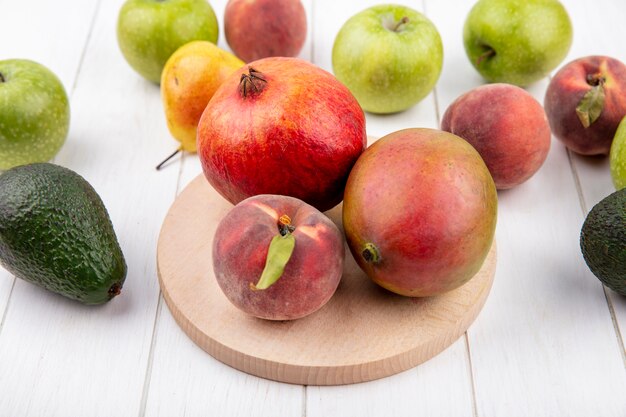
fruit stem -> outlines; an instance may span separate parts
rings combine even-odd
[[[376,246],[372,243],[369,242],[365,244],[361,254],[364,260],[369,263],[377,264],[381,262],[380,252]]]
[[[290,233],[292,233],[295,229],[295,227],[291,224],[291,220],[289,216],[286,214],[284,214],[279,218],[278,223],[278,229],[281,236],[285,236]]]
[[[161,162],[156,166],[156,169],[157,171],[161,169],[165,163],[175,156],[177,154],[182,151],[182,148],[180,147],[168,156]]]
[[[110,300],[121,293],[122,286],[118,283],[115,283],[109,288],[108,293]]]
[[[248,67],[249,74],[242,74],[240,79],[239,88],[240,94],[245,98],[249,95],[254,93],[259,94],[265,87],[267,81],[264,75],[253,68],[252,67]]]
[[[594,87],[596,86],[603,85],[606,81],[605,77],[600,73],[596,73],[594,74],[588,74],[586,80],[588,84],[589,85]]]
[[[399,32],[400,26],[401,26],[409,22],[409,18],[405,16],[399,21],[393,29],[394,32]]]
[[[6,81],[5,78],[1,72],[0,74],[0,82],[4,83]]]
[[[580,121],[584,128],[590,127],[600,116],[603,110],[605,103],[605,96],[604,85],[606,81],[605,77],[600,73],[593,74],[587,74],[586,81],[591,88],[585,94],[576,107],[576,113]]]
[[[269,246],[264,269],[261,276],[256,284],[249,282],[249,288],[254,291],[267,289],[275,283],[282,275],[295,247],[295,238],[292,232],[296,229],[291,223],[291,218],[285,214],[278,219],[278,226],[279,234],[273,237]]]
[[[489,48],[479,56],[476,62],[476,66],[478,67],[484,60],[491,57],[495,55],[495,53],[496,53],[494,49],[490,47],[486,47]]]

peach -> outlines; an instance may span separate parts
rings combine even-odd
[[[551,134],[546,115],[541,105],[531,95],[521,88],[507,84],[489,84],[474,89],[460,96],[446,110],[441,125],[441,129],[457,135],[466,140],[478,151],[488,168],[498,189],[506,189],[511,188],[529,179],[544,163],[550,147]]]
[[[224,27],[227,43],[238,57],[247,62],[272,56],[294,57],[298,55],[305,41],[307,29],[307,23],[305,10],[300,0],[229,0],[225,10],[224,21]]]
[[[256,195],[237,204],[218,225],[213,242],[213,267],[218,284],[231,303],[244,312],[257,317],[272,320],[289,320],[303,317],[320,309],[333,295],[341,279],[344,260],[344,243],[342,234],[334,223],[317,209],[293,197],[273,195]],[[283,239],[292,239],[295,245],[291,247],[288,257],[283,246]],[[277,272],[276,266],[282,255],[288,259]]]
[[[571,150],[582,155],[608,155],[619,123],[626,113],[626,66],[618,60],[607,56],[589,56],[567,63],[552,79],[545,94],[544,105],[553,134]]]
[[[430,296],[444,293],[460,286],[472,278],[480,269],[491,247],[495,231],[497,210],[497,192],[491,176],[481,157],[469,143],[451,133],[430,129],[406,129],[389,134],[371,145],[360,157],[351,172],[345,190],[343,210],[343,225],[349,247],[357,263],[372,280],[386,289],[405,296]]]

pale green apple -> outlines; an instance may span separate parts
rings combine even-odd
[[[624,117],[620,123],[614,137],[610,151],[610,167],[612,179],[617,191],[626,187],[626,117]]]
[[[60,80],[46,67],[31,60],[13,59],[0,61],[0,170],[5,170],[18,165],[48,161],[59,151],[67,136],[69,128],[70,112],[68,97]]]
[[[145,78],[156,83],[160,82],[161,73],[169,57],[181,46],[193,40],[205,40],[216,44],[218,37],[218,23],[214,12],[210,4],[205,0],[127,0],[119,12],[117,27],[117,37],[119,46],[125,58],[132,68]]]
[[[573,32],[571,22],[567,12],[558,0],[479,0],[472,8],[465,22],[463,35],[466,52],[472,64],[485,79],[491,82],[502,82],[522,86],[526,86],[546,76],[561,63],[566,56],[572,43]]]
[[[367,9],[353,16],[343,25],[335,39],[332,54],[332,65],[335,76],[348,87],[364,110],[374,113],[390,113],[402,111],[416,104],[433,89],[440,75],[443,61],[443,48],[440,36],[435,26],[422,14],[405,6],[395,5],[379,5]]]

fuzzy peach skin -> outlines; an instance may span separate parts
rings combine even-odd
[[[230,0],[226,6],[224,18],[224,27],[227,43],[238,57],[247,62],[267,57],[275,56],[294,57],[298,55],[306,39],[307,25],[305,10],[300,0]]]
[[[214,237],[213,252],[213,264],[215,276],[220,287],[228,299],[240,310],[257,317],[272,320],[289,320],[304,317],[321,308],[333,295],[341,279],[344,260],[344,243],[342,234],[332,221],[313,207],[293,197],[270,195],[258,195],[245,200],[234,207],[220,223]],[[295,247],[282,276],[269,288],[262,290],[251,289],[250,284],[256,284],[263,271],[270,242],[279,232],[278,219],[285,214],[289,216],[294,229]]]
[[[530,178],[543,164],[550,148],[551,133],[543,107],[526,91],[513,85],[500,83],[480,86],[460,96],[447,109],[442,120],[441,129],[452,133],[466,140],[478,151],[488,168],[498,189],[508,189],[520,184]]]
[[[343,210],[343,225],[349,247],[357,263],[374,282],[391,291],[406,296],[432,296],[452,290],[470,280],[480,269],[491,247],[496,226],[497,194],[493,180],[481,157],[468,142],[450,133],[432,129],[406,129],[389,134],[371,145],[358,160],[350,174],[345,192]]]
[[[545,95],[544,106],[553,134],[571,150],[582,155],[608,155],[613,138],[620,122],[626,113],[626,66],[618,60],[605,56],[588,56],[571,62],[566,65],[552,78]],[[592,88],[593,80],[604,79],[605,105],[598,119],[587,128],[583,126],[576,113],[576,108],[583,97]]]

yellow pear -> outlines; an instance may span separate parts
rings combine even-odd
[[[168,127],[171,135],[181,143],[179,150],[196,152],[196,131],[199,120],[208,102],[226,77],[245,63],[228,52],[207,41],[192,41],[179,48],[166,62],[161,79],[161,94]]]

